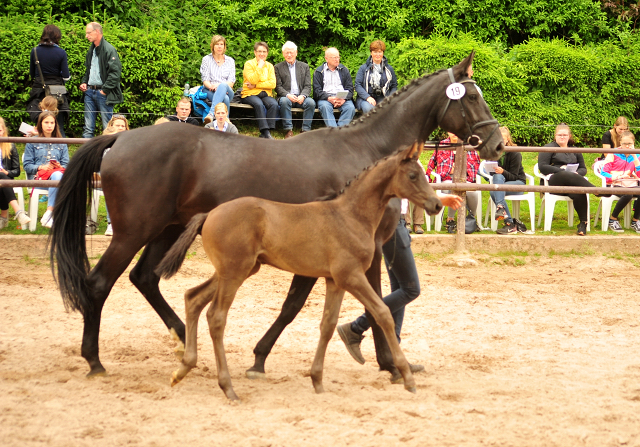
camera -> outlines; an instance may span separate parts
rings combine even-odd
[[[383,91],[381,87],[373,87],[373,94],[372,96],[378,97],[382,97],[384,96]]]

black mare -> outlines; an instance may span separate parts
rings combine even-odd
[[[425,141],[437,126],[456,134],[464,141],[482,142],[479,148],[482,158],[497,159],[503,147],[503,141],[487,105],[465,73],[473,58],[473,52],[455,67],[416,79],[377,106],[368,115],[345,127],[320,129],[285,141],[273,141],[229,134],[170,123],[95,138],[78,149],[70,162],[59,186],[50,239],[52,267],[66,307],[83,313],[84,327],[81,353],[90,365],[89,376],[106,372],[99,358],[99,333],[102,309],[113,285],[140,249],[145,249],[129,278],[167,325],[184,342],[185,326],[161,294],[155,268],[195,214],[209,211],[218,205],[239,197],[252,196],[288,203],[303,203],[334,194],[350,179],[373,162],[417,141]],[[85,224],[93,173],[101,170],[102,184],[114,231],[111,243],[95,267],[91,270],[86,253]],[[255,348],[256,364],[251,370],[263,372],[265,359],[280,333],[301,309],[316,279],[295,276],[279,317]],[[393,233],[399,217],[399,202],[394,199],[376,233],[376,254],[366,277],[380,296],[381,246]],[[382,369],[397,373],[381,330],[374,324],[374,336],[378,361]],[[454,79],[463,83],[466,95],[458,101],[450,101],[444,92]]]

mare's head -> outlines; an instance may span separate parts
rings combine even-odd
[[[418,162],[423,144],[417,142],[395,156],[399,158],[399,165],[391,186],[393,193],[399,198],[406,198],[416,205],[424,208],[430,216],[436,214],[441,210],[443,206],[440,200],[427,181],[422,165]]]
[[[442,129],[455,134],[465,143],[476,147],[483,159],[497,160],[501,156],[504,146],[498,123],[493,117],[476,83],[469,77],[473,72],[471,68],[475,52],[473,52],[458,64],[440,74],[445,81],[441,94],[442,101],[437,123]]]

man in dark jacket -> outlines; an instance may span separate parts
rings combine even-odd
[[[280,108],[280,114],[283,123],[283,127],[287,132],[284,139],[289,138],[293,136],[293,131],[292,114],[291,110],[292,106],[296,107],[300,107],[304,110],[303,115],[302,132],[310,131],[316,104],[314,100],[310,97],[311,93],[311,79],[309,66],[305,63],[296,60],[297,54],[297,47],[292,41],[288,41],[283,45],[282,50],[285,61],[279,63],[274,66],[276,81],[276,91]]]
[[[340,64],[340,59],[338,50],[332,47],[325,50],[325,58],[326,62],[315,70],[313,80],[313,93],[319,110],[324,120],[325,124],[329,127],[336,127],[345,125],[351,122],[355,113],[355,106],[352,100],[354,91],[352,79],[349,71],[344,65]],[[333,113],[334,108],[339,109],[341,113],[337,124]]]
[[[86,71],[79,89],[85,93],[84,101],[85,105],[85,124],[83,130],[83,137],[90,138],[94,135],[97,113],[100,111],[103,127],[106,128],[113,113],[114,105],[123,102],[123,98],[121,86],[121,64],[116,49],[104,39],[101,24],[92,21],[86,27],[86,38],[91,42],[91,46],[87,53],[85,61]]]

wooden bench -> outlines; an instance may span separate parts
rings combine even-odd
[[[249,104],[242,103],[236,102],[231,102],[230,105],[231,108],[235,108],[252,109],[253,107]],[[292,107],[290,111],[297,113],[303,113],[304,109],[296,107]],[[319,113],[319,108],[315,108],[315,113]],[[334,109],[334,113],[338,112],[339,114],[340,110],[338,109]],[[362,112],[358,109],[356,109],[356,114]]]

